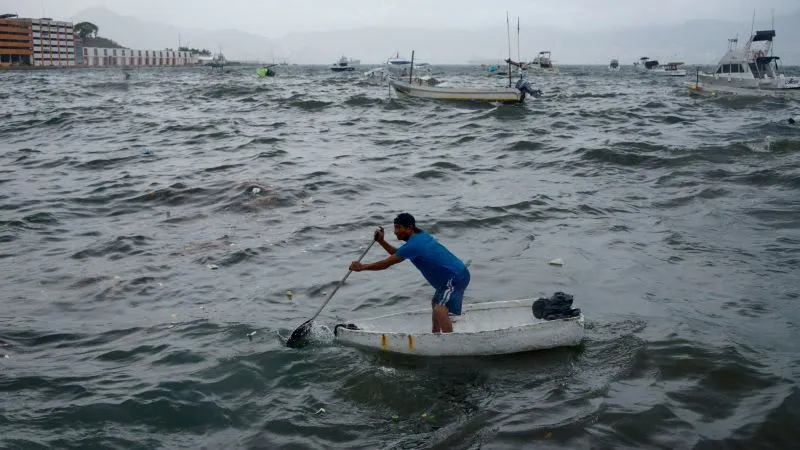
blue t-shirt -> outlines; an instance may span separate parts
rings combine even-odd
[[[396,251],[396,256],[410,260],[417,268],[431,285],[436,289],[443,288],[448,281],[462,274],[466,269],[464,263],[455,256],[429,234],[424,232],[417,232],[409,238],[409,240]]]

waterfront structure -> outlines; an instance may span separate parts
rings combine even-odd
[[[197,65],[197,58],[187,51],[159,50],[141,50],[121,48],[112,48],[82,47],[82,61],[85,66],[92,67],[125,67],[148,66],[162,67]]]
[[[31,24],[33,51],[32,65],[36,67],[68,67],[76,65],[75,46],[78,39],[75,35],[72,22],[60,21],[55,21],[49,18],[41,18],[39,19],[19,19],[23,21],[27,21]]]
[[[31,23],[15,19],[16,15],[10,14],[4,14],[0,16],[0,67],[15,65],[31,65],[31,60],[33,56],[33,43]]]

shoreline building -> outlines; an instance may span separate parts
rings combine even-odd
[[[31,62],[32,66],[48,66],[67,67],[76,65],[75,45],[77,41],[72,22],[56,21],[49,18],[39,19],[19,19],[31,22],[33,50],[33,57]]]
[[[33,40],[31,23],[14,19],[18,16],[14,14],[2,14],[0,17],[0,67],[16,65],[31,65],[31,60],[33,57]]]
[[[192,56],[190,52],[186,51],[160,50],[141,50],[122,48],[114,48],[82,47],[82,62],[84,66],[91,67],[163,67],[186,66],[196,65],[198,61],[196,56]]]

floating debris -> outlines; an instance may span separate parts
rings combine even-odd
[[[261,188],[257,187],[253,187],[251,191],[252,194],[255,195],[259,194],[261,192]]]
[[[323,408],[319,408],[314,414],[315,415],[322,413],[324,413],[327,411]]]
[[[550,261],[549,264],[555,266],[564,266],[564,263],[562,259],[561,258],[557,258]]]
[[[252,341],[253,337],[256,333],[256,331],[253,331],[247,334],[247,335],[250,341]]]
[[[206,267],[211,270],[217,270],[219,267],[216,265],[212,264],[208,264]]]
[[[393,415],[392,414],[391,419],[394,422],[398,422],[399,418],[399,416],[397,415]]]
[[[286,297],[291,301],[293,297],[293,293],[291,289],[288,289],[286,292]]]

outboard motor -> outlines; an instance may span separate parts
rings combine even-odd
[[[526,94],[536,97],[540,96],[543,93],[538,89],[534,89],[531,85],[526,79],[521,78],[516,82],[515,88]]]

